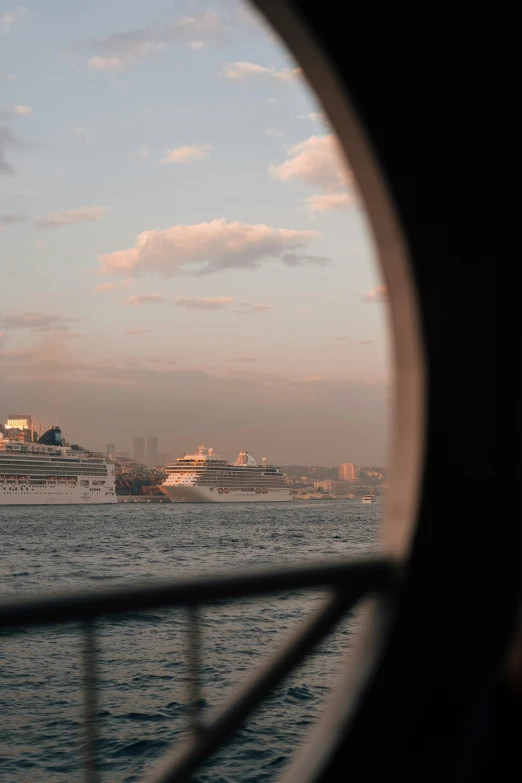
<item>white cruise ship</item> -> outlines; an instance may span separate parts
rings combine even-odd
[[[292,501],[292,496],[282,472],[277,468],[267,464],[266,459],[259,465],[253,457],[245,451],[241,451],[236,461],[231,464],[213,453],[213,449],[200,446],[197,452],[178,459],[166,468],[167,477],[160,488],[173,502],[276,502]]]
[[[9,438],[0,432],[0,505],[29,505],[80,504],[84,505],[116,503],[114,464],[106,460],[102,454],[85,451],[79,447],[63,445],[60,428],[53,427],[44,434],[39,442],[27,442]]]

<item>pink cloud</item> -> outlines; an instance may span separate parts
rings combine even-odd
[[[343,160],[338,140],[333,134],[322,136],[312,136],[306,140],[290,147],[287,158],[282,164],[270,166],[270,174],[284,182],[299,180],[309,185],[313,185],[326,189],[345,187],[351,184],[352,176]]]
[[[165,164],[172,163],[193,163],[209,157],[212,146],[213,145],[207,144],[206,145],[184,146],[166,151],[164,156],[160,162]]]
[[[344,208],[356,201],[352,190],[353,180],[351,172],[345,163],[337,137],[333,133],[322,136],[315,135],[289,148],[286,160],[279,164],[269,166],[269,173],[282,182],[296,181],[320,189],[323,193],[309,197],[306,201],[307,207],[312,213]]]
[[[348,193],[344,192],[345,193],[330,193],[311,196],[306,200],[307,208],[312,212],[319,212],[333,210],[344,209],[352,204],[353,200]]]
[[[299,250],[321,236],[318,232],[286,229],[275,229],[263,224],[250,225],[237,222],[228,222],[223,218],[207,223],[187,225],[180,224],[161,231],[151,230],[137,235],[135,247],[99,256],[102,273],[139,276],[148,273],[169,277],[185,274],[194,274],[198,275],[214,273],[227,269],[256,269],[267,259],[280,259],[291,254],[293,265],[318,262],[313,255],[300,256]]]
[[[376,303],[383,302],[387,300],[387,289],[385,285],[380,285],[375,288],[369,291],[362,297],[362,301],[370,303]]]
[[[127,278],[122,281],[118,282],[110,282],[102,284],[97,285],[94,290],[97,292],[104,292],[116,290],[126,288],[130,286],[134,283],[134,278]]]
[[[301,68],[287,68],[279,70],[272,67],[268,67],[253,63],[244,61],[238,62],[231,62],[224,64],[220,73],[227,78],[234,81],[242,81],[249,78],[266,79],[272,79],[280,81],[291,81],[301,74]]]
[[[133,295],[125,299],[124,302],[134,307],[140,307],[146,304],[163,304],[167,301],[157,293],[146,295]]]
[[[79,223],[88,222],[96,222],[102,220],[107,210],[106,206],[93,206],[95,207],[71,209],[38,218],[34,222],[35,228],[44,229],[57,228]]]
[[[222,309],[235,301],[232,297],[223,296],[221,297],[176,297],[174,301],[175,305],[186,309],[213,310]]]

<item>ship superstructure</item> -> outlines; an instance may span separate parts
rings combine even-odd
[[[8,428],[3,435],[0,431],[0,505],[71,504],[103,504],[116,502],[114,465],[101,454],[87,451],[78,446],[65,446],[59,427],[52,427],[36,442],[20,436],[20,432]]]
[[[236,461],[232,463],[214,454],[213,449],[200,446],[195,454],[187,454],[166,467],[167,477],[160,488],[173,502],[280,502],[293,500],[284,476],[279,468],[268,464],[264,457],[260,465],[245,449],[241,451]]]

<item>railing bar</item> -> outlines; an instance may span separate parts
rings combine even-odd
[[[84,699],[85,757],[85,777],[86,783],[98,783],[97,752],[97,734],[96,715],[97,711],[96,652],[96,642],[95,627],[93,622],[86,622],[83,627],[84,637]]]
[[[335,593],[329,597],[318,612],[304,624],[283,649],[278,650],[268,663],[259,671],[252,682],[246,683],[224,708],[218,713],[217,717],[198,734],[188,738],[182,746],[173,750],[143,779],[142,783],[181,783],[194,773],[211,754],[223,744],[267,695],[311,650],[347,612],[350,607],[360,596],[360,591],[353,591],[348,594]]]
[[[198,606],[187,606],[188,624],[188,653],[189,675],[189,692],[188,696],[189,722],[191,730],[194,734],[198,734],[203,728],[201,712],[201,654],[200,613]]]
[[[92,620],[98,617],[130,611],[137,611],[179,605],[185,605],[274,593],[290,589],[308,589],[333,586],[342,591],[354,588],[365,591],[379,591],[389,586],[395,576],[396,566],[393,561],[382,558],[369,558],[362,561],[291,566],[243,571],[230,575],[190,578],[162,584],[129,585],[107,590],[91,590],[78,594],[54,595],[29,599],[0,602],[0,630],[23,626],[41,625]]]

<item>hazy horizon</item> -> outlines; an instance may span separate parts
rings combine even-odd
[[[244,3],[194,0],[172,4],[116,0],[69,6],[57,1],[22,5],[0,2],[0,382],[0,422],[13,413],[29,414],[44,427],[60,424],[67,441],[102,450],[108,442],[131,453],[134,435],[158,435],[160,452],[192,450],[201,442],[232,459],[242,447],[277,464],[387,465],[392,378],[385,297],[362,205],[348,169],[341,162],[336,141],[298,68],[269,30]]]

